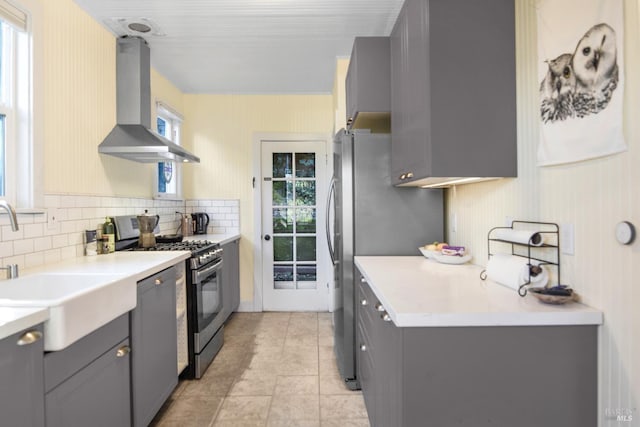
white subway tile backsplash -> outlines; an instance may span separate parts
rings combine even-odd
[[[219,234],[240,232],[239,200],[227,200],[205,199],[179,201],[99,196],[48,194],[44,196],[45,213],[33,214],[18,214],[20,230],[16,232],[11,230],[8,215],[0,215],[0,264],[5,265],[15,263],[24,268],[30,268],[52,263],[84,255],[84,231],[100,228],[106,216],[131,215],[140,214],[146,209],[152,214],[160,215],[160,231],[164,234],[175,234],[180,222],[180,216],[174,212],[190,213],[195,212],[206,212],[211,217],[208,232]],[[49,221],[49,215],[55,215],[55,221]]]
[[[9,257],[14,255],[13,246],[13,242],[0,242],[0,258],[2,258]]]
[[[31,224],[21,225],[21,228],[23,228],[24,234],[24,238],[30,238],[42,236],[44,233],[44,225],[43,223],[40,223],[36,224]]]
[[[34,239],[23,239],[14,241],[14,255],[22,255],[32,253],[34,252]]]

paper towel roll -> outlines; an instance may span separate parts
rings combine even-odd
[[[493,254],[489,260],[487,265],[486,272],[488,278],[498,283],[516,290],[522,285],[530,281],[532,285],[541,286],[545,286],[549,279],[548,272],[544,266],[539,266],[543,271],[535,276],[530,276],[530,267],[527,258],[506,254]],[[540,265],[538,261],[532,260],[530,265]]]
[[[494,230],[492,238],[518,243],[524,244],[528,244],[532,246],[541,246],[544,242],[543,235],[539,232],[523,230],[515,230],[508,228],[500,229]]]

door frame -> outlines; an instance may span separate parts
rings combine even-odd
[[[332,159],[333,147],[333,136],[326,133],[253,133],[253,169],[253,207],[254,231],[253,235],[254,247],[253,286],[254,284],[253,311],[263,312],[263,293],[262,274],[263,270],[262,259],[263,254],[262,247],[262,187],[261,183],[262,171],[262,142],[295,142],[324,141],[327,160],[326,170],[328,178],[333,175],[333,162],[328,160]],[[327,295],[329,311],[333,312],[333,294],[334,290],[332,266],[328,263],[323,266],[325,276],[329,282],[327,284],[329,291]],[[330,259],[327,248],[320,249],[327,252],[326,259]],[[323,200],[326,194],[321,194],[317,196]]]

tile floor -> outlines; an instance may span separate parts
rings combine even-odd
[[[225,327],[225,344],[201,380],[183,380],[152,422],[152,426],[212,427],[368,427],[369,423],[361,392],[348,391],[338,373],[333,348],[333,334],[330,313],[234,313]]]

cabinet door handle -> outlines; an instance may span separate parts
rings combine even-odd
[[[386,311],[380,316],[383,321],[387,322],[391,322],[392,320],[389,314]]]
[[[381,303],[377,303],[374,307],[376,311],[381,312],[385,312],[385,309]]]
[[[125,345],[117,349],[116,353],[116,357],[120,358],[124,357],[130,353],[131,352],[131,348],[127,345]]]
[[[367,283],[366,279],[363,277],[360,278],[361,283]]]
[[[22,346],[31,344],[36,342],[40,340],[43,336],[42,332],[35,330],[26,332],[18,339],[17,344],[18,346]]]
[[[400,181],[401,180],[405,180],[407,176],[406,174],[403,174],[399,176]]]
[[[363,306],[367,306],[368,304],[367,300],[366,299],[362,299],[361,301],[361,305]]]
[[[154,282],[154,284],[160,286],[158,285],[162,285],[163,281],[161,278],[156,278]]]
[[[363,352],[366,352],[367,350],[367,346],[365,344],[361,344],[360,346],[360,350]]]
[[[414,174],[411,172],[410,172],[406,174],[406,179],[410,179],[413,178]]]

